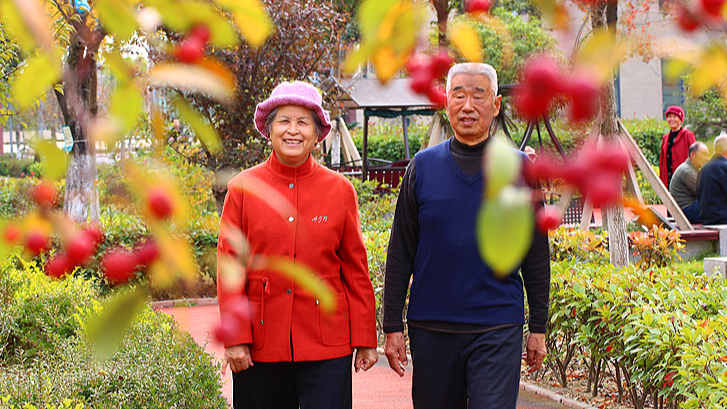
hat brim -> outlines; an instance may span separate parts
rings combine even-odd
[[[264,101],[257,105],[254,118],[256,128],[260,134],[267,138],[270,138],[265,127],[265,123],[270,112],[277,107],[287,105],[297,105],[305,107],[312,110],[319,119],[323,125],[318,139],[318,143],[324,140],[330,132],[332,128],[328,112],[322,109],[316,102],[304,97],[296,95],[283,95],[276,97],[272,97]]]

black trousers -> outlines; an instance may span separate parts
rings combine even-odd
[[[303,362],[279,362],[273,363],[255,362],[249,369],[233,374],[233,408],[241,409],[352,409],[352,354],[343,357],[327,360]]]
[[[420,328],[409,326],[410,343],[413,363],[412,397],[415,409],[515,409],[517,405],[522,352],[522,324],[481,333],[467,334],[457,334],[432,331]]]

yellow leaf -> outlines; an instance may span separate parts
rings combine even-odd
[[[0,3],[0,15],[8,30],[23,50],[29,53],[36,48],[37,43],[29,28],[27,27],[20,11],[14,3],[10,0],[2,0]]]
[[[205,3],[193,1],[184,1],[179,3],[183,15],[191,16],[189,24],[182,29],[186,31],[191,28],[194,24],[201,23],[205,24],[210,31],[210,43],[219,47],[230,47],[238,44],[239,42],[235,28],[228,19],[224,17],[216,10],[212,7],[211,3]],[[174,11],[179,14],[179,9]]]
[[[150,269],[151,282],[155,289],[168,288],[173,285],[176,285],[180,278],[186,285],[193,285],[197,276],[197,267],[195,259],[192,253],[190,244],[183,238],[172,236],[168,230],[157,224],[150,226],[152,233],[160,251],[160,260],[152,265]]]
[[[105,30],[124,42],[130,40],[134,33],[139,27],[135,16],[131,9],[130,5],[122,0],[96,0],[94,3],[95,9],[98,13],[99,18],[103,24]]]
[[[261,180],[253,177],[245,177],[244,179],[240,178],[236,179],[228,185],[229,190],[240,189],[255,196],[259,199],[263,201],[276,211],[281,217],[286,218],[292,216],[297,219],[297,214],[295,209],[287,198]]]
[[[230,102],[233,97],[234,82],[230,83],[230,77],[196,64],[157,64],[149,73],[149,80],[152,85],[157,85],[170,86],[182,90],[195,91],[207,94],[223,102]]]
[[[54,140],[48,141],[35,139],[32,143],[33,148],[41,157],[42,172],[44,177],[54,180],[59,180],[65,177],[67,169],[67,161],[68,155],[62,150],[58,148],[56,143]]]
[[[478,34],[474,30],[473,28],[465,24],[458,24],[451,27],[449,35],[450,41],[463,56],[470,62],[482,62],[482,45]]]
[[[131,70],[127,64],[116,50],[108,50],[103,53],[102,57],[106,67],[108,67],[111,72],[117,81],[121,82],[125,82],[129,80],[131,76]]]
[[[602,83],[611,77],[615,68],[626,54],[628,47],[626,43],[621,41],[617,42],[615,37],[609,33],[607,29],[602,29],[593,33],[591,38],[578,52],[576,56],[577,62],[580,66],[587,69],[595,77],[598,82]]]
[[[48,54],[40,54],[27,61],[26,65],[22,69],[12,86],[13,95],[18,103],[18,107],[22,110],[28,107],[35,101],[47,92],[61,77],[60,68],[60,59],[51,61],[52,56]]]
[[[545,20],[556,29],[567,29],[570,18],[565,8],[556,0],[533,0],[533,3],[542,11]]]
[[[381,82],[385,82],[392,78],[392,77],[403,64],[400,60],[399,62],[391,47],[384,47],[380,48],[372,55],[372,60],[376,69],[377,75]]]
[[[332,313],[336,307],[336,300],[333,293],[318,274],[310,268],[299,263],[295,263],[282,257],[257,255],[250,264],[249,270],[271,270],[280,273],[294,281],[299,286],[319,301],[321,306],[326,313]]]
[[[177,1],[169,0],[146,0],[145,2],[147,6],[155,9],[161,16],[163,24],[168,27],[177,32],[186,30],[190,27],[191,23],[185,14],[179,12]]]
[[[142,111],[143,107],[144,101],[139,90],[133,81],[129,81],[125,83],[120,83],[111,98],[109,108],[109,114],[122,126],[121,133],[126,133],[134,128]]]
[[[668,79],[673,81],[678,79],[684,74],[690,70],[691,66],[690,62],[686,59],[677,57],[671,59],[664,62],[662,66],[662,72],[664,76]]]
[[[235,0],[217,0],[218,4],[227,9],[232,13],[234,19],[246,40],[249,45],[256,48],[263,44],[264,42],[272,32],[273,26],[260,0],[247,0],[243,1]]]
[[[373,44],[361,44],[361,46],[351,51],[347,56],[343,64],[342,70],[346,73],[352,73],[356,71],[360,65],[369,59],[371,55],[373,55],[376,50],[376,46]]]
[[[695,93],[700,94],[712,87],[718,87],[723,83],[727,73],[727,53],[724,46],[716,43],[712,43],[705,48],[701,53],[692,76],[692,86]]]
[[[173,102],[179,113],[181,118],[191,125],[194,131],[196,136],[210,152],[215,153],[219,152],[221,149],[221,142],[216,130],[212,125],[202,119],[196,111],[184,100],[177,98]]]
[[[146,304],[147,293],[143,288],[137,287],[136,289],[122,294],[116,297],[106,305],[99,315],[89,320],[86,326],[86,334],[90,343],[94,347],[96,358],[103,359],[109,357],[123,339],[127,330],[133,322],[139,312],[143,309]]]

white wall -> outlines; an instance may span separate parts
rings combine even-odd
[[[660,118],[662,114],[662,88],[661,61],[657,59],[652,59],[646,64],[641,57],[636,57],[628,60],[620,64],[620,94],[621,118],[638,118],[653,117]]]

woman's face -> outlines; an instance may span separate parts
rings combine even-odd
[[[666,115],[666,120],[669,126],[672,131],[675,131],[680,129],[682,124],[682,121],[676,114],[670,113]]]
[[[309,155],[315,146],[318,138],[312,110],[305,107],[297,105],[279,106],[276,116],[273,120],[270,132],[270,138],[272,142],[273,148],[279,161],[285,165],[294,166],[298,166],[307,160]]]

